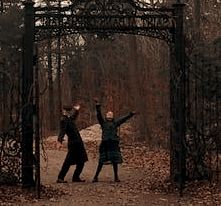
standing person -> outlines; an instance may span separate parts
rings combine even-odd
[[[135,112],[131,112],[128,114],[117,119],[114,119],[114,116],[112,111],[108,111],[106,114],[105,119],[103,117],[101,113],[101,106],[96,99],[96,104],[97,118],[101,126],[102,132],[102,138],[101,143],[99,149],[99,161],[96,173],[94,177],[92,182],[98,182],[98,178],[99,174],[101,171],[104,164],[111,164],[113,165],[114,177],[115,182],[120,182],[118,175],[118,164],[122,163],[122,157],[119,145],[119,137],[117,134],[117,130],[119,126],[135,115]]]
[[[64,138],[65,133],[68,137],[68,152],[65,159],[62,167],[58,176],[57,183],[67,183],[67,181],[64,181],[64,177],[65,177],[71,165],[76,165],[76,168],[72,178],[72,182],[84,182],[85,180],[80,179],[80,175],[84,167],[84,164],[88,159],[86,151],[84,147],[84,144],[81,137],[79,132],[75,124],[75,121],[79,113],[80,105],[77,105],[73,107],[69,106],[64,106],[63,109],[63,114],[60,123],[60,132],[58,138],[58,148],[62,147],[62,143]]]

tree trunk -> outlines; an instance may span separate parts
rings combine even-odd
[[[201,7],[200,0],[193,0],[194,6],[193,21],[194,19],[194,41],[197,45],[200,41],[201,36],[200,33],[200,28],[201,20],[200,22],[201,11]]]
[[[51,49],[52,43],[51,39],[50,37],[47,41],[47,50],[48,68],[48,103],[49,119],[49,123],[50,133],[52,130],[53,132],[55,128],[54,115],[54,94],[53,79],[52,56],[52,47]]]

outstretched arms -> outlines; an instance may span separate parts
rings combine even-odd
[[[117,126],[119,126],[125,122],[136,114],[137,113],[133,111],[128,114],[117,119],[116,118],[116,122],[115,120]]]

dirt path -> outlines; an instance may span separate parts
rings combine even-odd
[[[64,142],[64,148],[61,150],[56,150],[56,136],[48,137],[44,142],[44,146],[47,157],[47,161],[41,160],[41,182],[43,186],[42,191],[42,200],[35,199],[35,193],[28,191],[24,191],[20,188],[2,188],[0,193],[4,194],[1,199],[0,205],[33,206],[106,206],[110,205],[117,206],[202,206],[216,206],[221,205],[221,190],[218,185],[207,182],[194,182],[188,185],[184,192],[184,197],[180,198],[176,189],[168,180],[170,167],[169,162],[170,161],[168,152],[162,149],[152,150],[148,149],[148,145],[141,143],[128,141],[128,139],[122,139],[122,153],[125,161],[119,169],[119,176],[122,182],[116,183],[113,180],[113,171],[110,165],[104,167],[100,175],[98,183],[92,183],[92,179],[96,169],[97,163],[97,153],[101,133],[99,125],[94,125],[81,131],[84,138],[85,146],[90,160],[86,164],[81,177],[87,181],[84,183],[72,183],[71,181],[75,166],[71,167],[65,179],[69,182],[66,184],[57,184],[56,179],[63,162],[66,155],[66,147],[67,142]],[[130,131],[127,127],[124,131]],[[127,134],[121,135],[125,138]]]
[[[100,206],[113,205],[138,206],[160,205],[164,206],[171,205],[185,205],[179,202],[179,198],[171,195],[167,195],[157,194],[150,191],[142,187],[142,182],[145,174],[142,174],[142,170],[132,169],[127,166],[123,165],[120,168],[119,173],[121,181],[120,183],[113,182],[112,166],[105,166],[100,175],[99,182],[97,183],[92,183],[91,181],[95,171],[97,163],[96,159],[89,159],[85,166],[82,176],[86,181],[85,183],[72,183],[71,180],[74,169],[75,169],[73,165],[66,176],[67,184],[59,184],[55,183],[58,173],[66,153],[65,151],[51,150],[47,150],[48,160],[47,166],[43,160],[42,163],[42,178],[41,180],[44,185],[50,185],[56,188],[61,189],[65,191],[70,194],[61,197],[55,198],[48,200],[41,200],[31,205],[41,206],[39,205],[45,206],[49,205],[64,206],[68,205],[70,206],[74,205],[79,206]]]

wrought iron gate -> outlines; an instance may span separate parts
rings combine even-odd
[[[204,44],[195,48],[191,55],[187,59],[187,76],[186,93],[187,99],[186,122],[186,138],[187,164],[187,175],[188,179],[210,179],[214,177],[219,178],[220,158],[219,159],[220,148],[220,127],[221,95],[220,91],[221,91],[220,83],[221,79],[221,72],[220,43],[214,41],[214,43]]]
[[[0,52],[0,184],[13,184],[17,183],[21,181],[21,128],[20,115],[21,103],[20,99],[21,95],[20,90],[20,72],[22,64],[21,58],[22,56],[21,47],[21,43],[17,42],[16,37],[11,37],[8,42],[7,34],[6,23],[5,25],[1,24]],[[3,8],[3,2],[1,2],[1,6],[0,11],[1,17],[7,18],[7,14],[3,12],[5,12],[5,8]],[[5,5],[7,8],[8,4]],[[17,22],[18,24],[21,22]]]
[[[76,33],[92,33],[102,35],[108,35],[118,33],[140,35],[156,38],[166,41],[171,49],[172,63],[170,78],[171,108],[171,175],[172,179],[179,183],[180,188],[182,191],[185,175],[185,151],[183,143],[185,138],[185,75],[184,52],[183,21],[183,11],[184,5],[179,2],[171,6],[163,7],[159,0],[151,3],[142,3],[136,0],[87,0],[83,1],[79,0],[73,1],[68,5],[61,6],[61,1],[59,1],[52,6],[40,7],[34,7],[32,1],[25,1],[25,24],[24,53],[23,84],[23,106],[31,98],[27,94],[33,83],[33,52],[34,42],[40,41],[49,37],[58,37],[65,35]],[[22,121],[22,148],[23,160],[22,158],[23,172],[22,180],[24,184],[32,182],[33,174],[33,160],[29,158],[33,155],[33,138],[29,138],[33,135],[33,125],[29,123],[33,121],[33,101],[29,101],[28,106],[23,110]]]
[[[102,35],[108,35],[116,33],[139,35],[156,38],[166,41],[171,49],[171,62],[172,64],[170,76],[171,112],[171,175],[172,179],[179,183],[180,188],[182,191],[186,171],[185,162],[186,158],[184,144],[186,127],[185,126],[185,119],[186,115],[185,110],[185,83],[186,77],[184,57],[183,15],[184,4],[179,2],[170,6],[163,7],[162,1],[149,1],[153,3],[142,3],[138,0],[83,0],[70,1],[69,5],[61,6],[61,1],[59,1],[52,6],[38,7],[34,7],[32,0],[27,0],[24,4],[24,40],[22,76],[22,112],[21,116],[22,124],[21,152],[22,156],[22,181],[23,185],[32,185],[36,182],[40,181],[40,174],[34,182],[34,165],[38,165],[38,174],[40,161],[39,154],[39,138],[34,131],[38,126],[34,127],[34,122],[38,125],[38,93],[37,80],[36,75],[39,73],[35,70],[33,58],[34,54],[34,43],[50,37],[58,37],[65,35],[76,33],[92,33]],[[34,153],[33,149],[34,136],[36,148]]]

